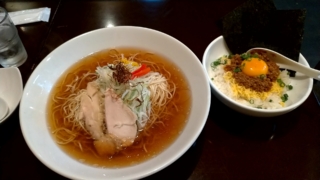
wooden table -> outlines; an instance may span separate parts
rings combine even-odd
[[[307,180],[320,179],[320,107],[312,93],[307,100],[295,110],[285,115],[273,118],[256,118],[243,115],[228,108],[213,96],[211,100],[211,110],[203,131],[192,147],[179,159],[170,166],[146,179],[216,179],[220,180],[229,179],[268,179],[292,179]],[[109,25],[117,26],[124,25],[147,27],[161,31],[175,37],[186,45],[201,59],[206,47],[210,42],[221,34],[218,24],[221,17],[241,4],[244,0],[181,1],[151,1],[146,0],[124,1],[111,1],[93,0],[89,1],[75,0],[44,0],[42,1],[0,1],[0,6],[4,7],[9,11],[14,11],[33,8],[46,7],[51,7],[51,14],[49,23],[41,22],[17,26],[19,34],[25,46],[29,56],[25,64],[19,67],[25,85],[30,75],[44,57],[60,45],[72,38],[86,32],[100,28],[105,28]],[[19,109],[17,108],[10,118],[4,123],[0,125],[0,179],[66,179],[47,168],[31,152],[25,142],[20,129],[19,120]],[[307,8],[304,39],[301,50],[311,66],[320,69],[319,59],[320,41],[320,0],[289,0],[285,1],[275,0],[276,6],[280,9],[288,9]],[[225,115],[219,117],[218,112]]]

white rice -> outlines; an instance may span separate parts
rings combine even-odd
[[[211,68],[212,69],[209,73],[211,80],[214,84],[220,91],[234,100],[240,103],[251,107],[265,109],[277,109],[282,108],[287,105],[290,101],[289,102],[290,98],[289,96],[287,101],[283,103],[281,98],[282,97],[275,93],[270,93],[270,95],[264,100],[259,99],[261,98],[251,98],[250,101],[247,100],[242,97],[236,96],[231,87],[230,82],[227,82],[224,77],[225,71],[224,69],[225,65],[219,65]],[[285,70],[280,73],[278,80],[279,79],[281,79],[286,85],[290,85],[290,81],[288,73],[289,72]],[[283,89],[282,95],[286,94],[289,88],[285,87]]]

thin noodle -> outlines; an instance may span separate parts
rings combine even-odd
[[[82,151],[91,151],[95,156],[99,156],[93,148],[92,150],[92,139],[89,132],[86,130],[84,121],[79,114],[80,110],[80,100],[83,93],[87,93],[85,89],[88,82],[95,81],[98,77],[95,73],[88,70],[90,69],[81,71],[83,75],[77,75],[77,73],[71,74],[67,74],[65,78],[62,82],[63,87],[61,87],[62,90],[52,98],[53,102],[53,108],[52,119],[54,119],[52,132],[58,144],[67,144],[72,143]],[[150,81],[150,86],[149,84],[151,107],[149,119],[142,132],[139,132],[136,140],[130,148],[139,149],[143,148],[144,152],[148,152],[148,147],[155,143],[155,136],[151,136],[151,128],[156,127],[161,127],[165,129],[166,125],[163,120],[170,120],[174,118],[174,113],[169,113],[168,108],[175,108],[176,112],[180,111],[178,107],[173,101],[173,99],[180,98],[176,96],[177,87],[171,79],[172,75],[164,66],[163,64],[156,63],[152,61],[152,54],[148,53],[144,54],[139,54],[137,53],[130,56],[128,60],[145,64],[151,68],[154,73],[159,72],[162,74],[154,74],[150,77],[146,76],[146,80]],[[117,50],[113,49],[108,52],[110,57],[114,58],[114,62],[120,62],[122,55]],[[70,84],[64,85],[69,77],[73,79]],[[101,64],[105,64],[109,62],[101,60]],[[63,119],[62,124],[60,123],[60,119]],[[96,64],[100,65],[100,61]],[[125,151],[120,152],[125,154]],[[83,132],[85,135],[81,135]]]

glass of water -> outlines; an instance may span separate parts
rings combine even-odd
[[[17,67],[21,65],[25,62],[27,58],[27,54],[25,49],[21,41],[16,28],[14,24],[12,22],[8,13],[4,8],[0,7],[0,64],[4,67]]]

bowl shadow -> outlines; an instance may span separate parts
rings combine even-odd
[[[197,139],[193,144],[188,150],[188,151],[183,154],[180,158],[164,169],[158,172],[147,177],[143,178],[143,180],[166,179],[188,179],[191,175],[196,167],[200,158],[204,143],[205,138],[204,137],[204,133],[201,133]]]
[[[247,139],[255,141],[266,141],[281,137],[288,133],[297,123],[299,120],[294,110],[289,113],[282,115],[274,117],[255,117],[246,115],[233,110],[224,104],[220,101],[213,95],[211,99],[211,103],[210,112],[208,118],[209,121],[213,121],[217,126],[231,134]],[[216,118],[219,113],[220,117],[222,113],[222,118]]]

